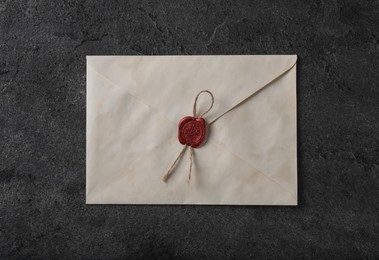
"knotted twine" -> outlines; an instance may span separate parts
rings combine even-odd
[[[214,98],[213,94],[209,91],[207,90],[203,90],[198,93],[195,99],[193,106],[193,117],[196,118],[201,118],[211,110],[213,106],[214,102]],[[208,93],[211,97],[211,104],[209,108],[197,117],[196,115],[197,113],[197,103],[199,96],[203,93]],[[173,172],[175,168],[175,167],[179,161],[183,156],[186,150],[189,145],[185,144],[183,148],[175,160],[172,164],[167,172],[162,177],[163,182],[167,182],[168,179]],[[194,148],[190,146],[190,158],[189,173],[187,182],[189,182],[191,178],[193,160],[193,156],[194,156],[193,150]]]

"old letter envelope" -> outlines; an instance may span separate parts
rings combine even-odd
[[[233,55],[229,56],[87,56],[87,113],[86,168],[86,204],[213,204],[236,205],[297,205],[296,81],[296,55]],[[195,97],[201,90],[208,90],[214,94],[214,107],[204,117],[209,127],[209,134],[206,143],[194,151],[191,181],[187,182],[188,174],[189,152],[184,155],[166,184],[161,178],[184,147],[178,142],[178,124],[182,117],[190,116]],[[209,97],[205,95],[198,99],[198,110],[206,110],[209,105]]]

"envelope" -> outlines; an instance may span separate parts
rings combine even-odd
[[[296,55],[229,55],[223,56],[87,56],[86,204],[182,204],[259,205],[297,205],[296,94]],[[187,183],[190,156],[187,150],[166,183],[161,178],[184,147],[178,140],[178,123],[184,116],[191,116],[195,97],[201,90],[207,90],[214,94],[214,106],[204,117],[208,125],[209,132],[206,143],[193,151],[192,179]],[[198,98],[197,111],[205,111],[209,106],[210,99],[205,95]]]

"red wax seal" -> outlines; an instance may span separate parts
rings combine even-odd
[[[194,148],[198,148],[199,147],[205,142],[206,136],[206,123],[204,119],[200,117],[201,118],[190,117],[192,116],[187,116],[180,120],[178,130],[178,134],[179,142],[184,145],[188,145]]]

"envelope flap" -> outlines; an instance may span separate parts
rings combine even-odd
[[[205,117],[209,123],[213,122],[246,99],[293,67],[297,59],[297,55],[233,55],[231,56],[87,56],[87,62],[94,69],[115,84],[125,89],[132,95],[152,108],[162,113],[173,122],[177,122],[186,115],[191,115],[194,99],[198,92],[205,89],[209,90],[214,94],[215,100],[213,108]],[[210,100],[206,96],[199,98],[198,107],[200,113],[208,108]]]

